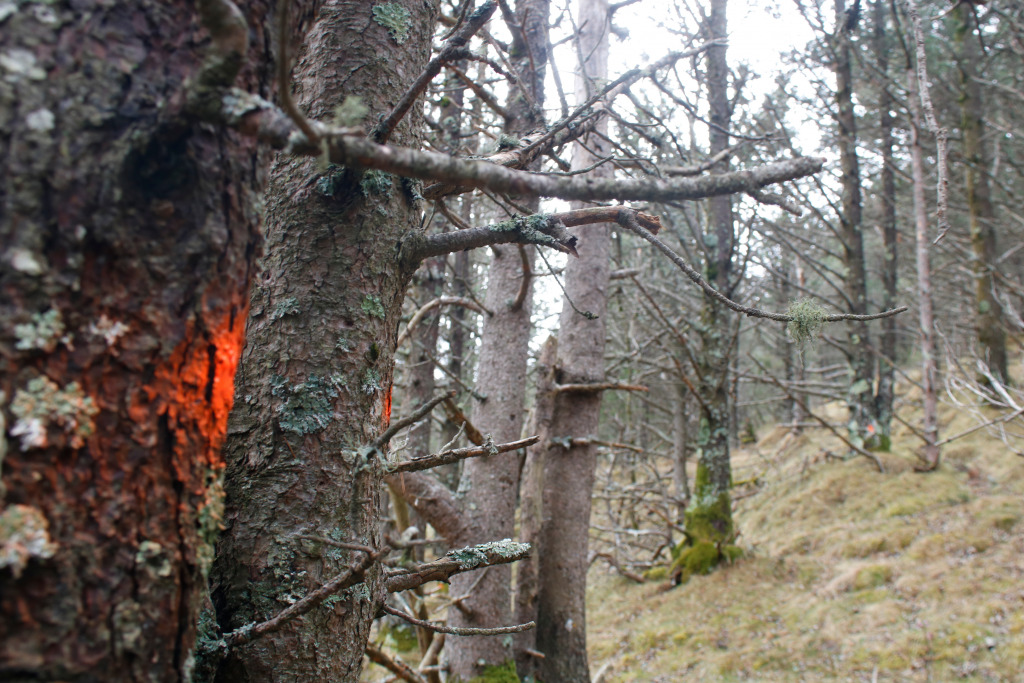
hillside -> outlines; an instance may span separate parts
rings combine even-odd
[[[842,460],[829,455],[845,452],[839,441],[823,429],[806,430],[796,439],[779,426],[735,455],[737,479],[758,475],[761,488],[735,505],[745,557],[730,567],[677,588],[629,582],[595,565],[588,599],[590,664],[606,683],[633,681],[1024,681],[1024,461],[987,429],[975,432],[944,447],[942,468],[927,474],[913,472],[913,451],[918,442],[907,427],[895,428],[893,453],[881,455],[887,473],[881,475],[867,459]],[[978,423],[971,411],[946,404],[939,415],[943,436],[956,434]],[[835,423],[845,417],[840,406],[829,406],[821,413]],[[912,424],[918,416],[906,408],[900,417]],[[994,418],[998,413],[980,407],[979,411]]]

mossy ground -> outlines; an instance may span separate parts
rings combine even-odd
[[[937,473],[913,472],[915,437],[896,422],[891,453],[879,453],[888,471],[880,475],[866,459],[838,460],[825,454],[844,452],[840,443],[822,430],[808,430],[795,439],[780,428],[734,454],[736,478],[761,477],[760,492],[737,502],[735,518],[744,557],[670,590],[662,572],[652,571],[649,584],[633,584],[595,565],[588,594],[588,636],[592,670],[611,662],[606,682],[740,681],[913,681],[1024,681],[1024,458],[1011,454],[1003,443],[983,430],[948,445]],[[939,420],[944,435],[955,434],[976,422],[967,410],[944,405]],[[842,423],[846,411],[839,404],[823,410],[831,421]],[[919,413],[904,408],[899,416],[912,423],[919,421]]]

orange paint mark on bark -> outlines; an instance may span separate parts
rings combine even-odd
[[[392,395],[393,387],[389,387],[385,395],[383,411],[383,428],[387,429],[390,424],[392,405]]]

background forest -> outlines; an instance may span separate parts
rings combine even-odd
[[[1024,665],[1024,545],[1023,240],[1024,9],[1018,2],[934,0],[419,1],[228,0],[0,2],[0,155],[6,162],[0,198],[0,497],[0,679],[16,681],[354,681],[1017,680]]]

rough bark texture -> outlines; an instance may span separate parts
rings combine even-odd
[[[985,142],[982,93],[978,70],[980,58],[974,7],[967,3],[959,3],[954,11],[957,22],[955,36],[959,77],[963,155],[965,162],[965,184],[969,215],[970,237],[973,259],[971,264],[975,283],[975,324],[978,342],[992,373],[1004,383],[1008,378],[1005,332],[1002,326],[1002,307],[994,291],[993,272],[997,255],[997,238],[995,230],[995,217],[987,174],[988,154]]]
[[[382,454],[364,447],[388,425],[397,327],[405,288],[415,264],[401,265],[398,256],[402,238],[419,223],[411,185],[386,174],[320,164],[317,160],[281,158],[275,163],[267,199],[267,257],[253,294],[247,344],[237,381],[237,399],[225,452],[228,464],[226,525],[211,580],[218,625],[226,632],[269,617],[353,563],[356,554],[316,541],[320,537],[378,547],[380,540]],[[331,0],[323,4],[295,69],[298,105],[313,119],[328,120],[348,95],[360,96],[373,117],[386,113],[425,66],[436,9],[433,4],[409,0],[386,21],[369,3]],[[229,653],[217,672],[217,681],[357,681],[369,627],[384,599],[380,568],[373,568],[364,581],[276,632]],[[415,144],[415,122],[405,121],[392,138],[399,144]]]
[[[473,424],[497,443],[517,440],[522,432],[525,409],[527,363],[531,330],[532,286],[529,280],[536,254],[533,246],[504,245],[493,248],[484,305],[493,314],[484,318],[475,388],[478,394],[486,395],[486,401],[473,400]],[[515,516],[519,479],[519,458],[501,455],[466,460],[459,488],[464,493],[465,537],[451,542],[459,546],[511,538],[515,532]],[[515,21],[523,31],[514,31],[510,58],[530,91],[529,101],[517,87],[510,90],[506,130],[513,138],[536,129],[542,122],[529,102],[543,103],[547,58],[549,0],[519,0],[515,7]],[[451,594],[468,596],[449,614],[450,625],[487,628],[509,624],[512,620],[511,566],[505,565],[489,568],[484,576],[465,574],[452,578]],[[512,638],[457,638],[446,641],[451,674],[467,680],[482,674],[487,667],[500,665],[513,658]],[[534,212],[539,208],[539,201],[532,198],[523,203]],[[527,286],[524,299],[518,296],[523,286]]]
[[[857,132],[853,101],[852,51],[850,30],[844,28],[846,16],[846,0],[835,0],[836,33],[833,43],[833,68],[836,76],[837,140],[840,156],[842,190],[840,224],[845,274],[844,291],[850,313],[864,315],[867,311],[866,278],[862,229],[862,205],[861,182],[857,149]],[[847,323],[848,331],[846,353],[849,365],[849,387],[847,393],[849,416],[848,429],[851,440],[858,445],[871,445],[871,432],[874,428],[873,380],[874,374],[867,322],[852,321]]]
[[[533,660],[537,680],[590,683],[586,646],[585,596],[591,499],[594,477],[594,446],[574,444],[566,447],[557,442],[573,438],[596,437],[601,403],[601,392],[558,392],[552,401],[550,424],[532,456],[533,501],[524,492],[524,505],[537,506],[536,495],[540,497],[540,525],[534,538],[537,575],[536,617],[537,627],[535,646],[546,658]],[[578,248],[579,259],[570,259],[565,271],[565,294],[579,309],[595,315],[596,319],[578,314],[568,301],[563,302],[553,377],[557,384],[584,384],[604,381],[605,314],[607,302],[609,231],[608,224],[591,225]],[[581,3],[576,25],[580,27],[577,48],[581,63],[576,88],[578,102],[587,99],[608,77],[609,10],[607,0],[587,0]],[[572,164],[576,170],[589,167],[608,153],[608,143],[592,135],[587,141],[587,148],[575,147]],[[592,172],[595,177],[612,175],[607,165]],[[606,123],[599,123],[600,133],[607,130]]]
[[[887,3],[883,0],[873,2],[873,48],[878,69],[884,80],[876,86],[879,90],[878,108],[881,158],[879,220],[883,241],[883,262],[880,269],[883,287],[882,309],[889,310],[897,306],[898,247],[897,243],[896,198],[893,151],[894,147],[893,128],[895,124],[892,112],[895,105],[887,80],[889,42],[886,38],[886,21]],[[894,315],[881,321],[882,331],[879,341],[878,381],[874,399],[874,413],[877,425],[877,447],[888,452],[891,445],[891,427],[893,410],[897,345],[897,319]]]
[[[729,367],[736,337],[733,331],[738,321],[719,301],[705,295],[698,328],[701,339],[701,350],[697,358],[697,390],[700,396],[699,426],[696,442],[698,463],[691,501],[685,516],[686,533],[693,552],[698,552],[700,544],[712,543],[717,547],[732,540],[734,534],[730,501],[731,475],[729,436]],[[731,198],[727,196],[710,199],[710,226],[705,238],[705,278],[718,290],[730,296],[733,287],[731,273],[735,239]],[[728,148],[731,111],[728,95],[728,70],[725,45],[707,51],[707,83],[711,121],[709,155],[713,156]],[[727,0],[713,0],[707,26],[709,40],[727,37]],[[729,163],[727,157],[711,168],[716,173],[728,173]]]
[[[242,342],[247,294],[258,244],[259,203],[265,158],[252,142],[191,120],[185,110],[188,82],[199,72],[208,44],[193,2],[165,0],[115,3],[41,3],[5,14],[0,39],[4,78],[0,79],[0,263],[0,401],[9,433],[3,475],[2,543],[33,540],[22,555],[0,567],[0,680],[179,681],[190,678],[197,619],[219,514],[220,450],[232,401],[232,381]],[[267,97],[268,46],[253,39],[248,55],[237,54],[235,64],[248,63],[237,85]],[[247,17],[252,28],[267,20],[267,2],[252,2]]]

